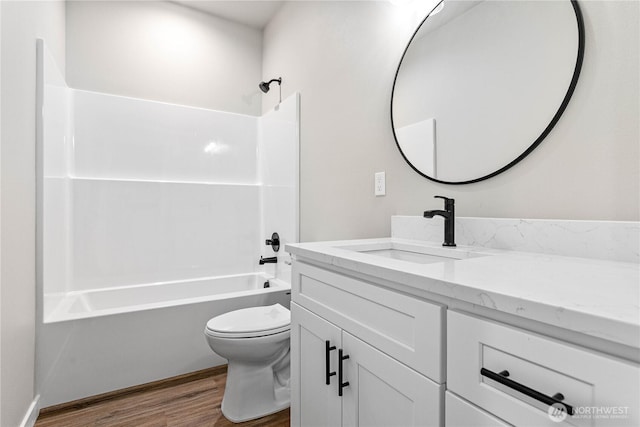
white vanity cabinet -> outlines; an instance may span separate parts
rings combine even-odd
[[[442,333],[444,307],[297,261],[293,267],[291,345],[292,356],[291,421],[292,426],[389,426],[393,425],[414,426],[439,426],[443,424],[443,383],[444,375],[442,346],[444,337]]]
[[[635,265],[546,256],[496,254],[424,264],[374,254],[382,250],[403,250],[405,242],[392,239],[368,241],[323,242],[292,245],[290,249],[295,258],[292,270],[291,389],[291,425],[296,426],[399,426],[430,425],[456,427],[555,426],[595,427],[640,426],[640,381],[637,286],[640,270]],[[609,284],[606,293],[599,288],[603,282]]]

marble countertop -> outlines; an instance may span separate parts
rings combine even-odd
[[[286,250],[297,258],[304,258],[402,284],[409,290],[413,289],[459,300],[636,348],[640,348],[640,266],[636,263],[619,262],[461,246],[454,248],[443,248],[440,243],[391,238],[286,244]],[[373,255],[344,248],[356,245],[360,251],[387,247],[394,245],[420,245],[431,251],[447,254],[462,258],[424,264]]]

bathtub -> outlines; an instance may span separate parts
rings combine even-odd
[[[255,294],[279,292],[285,289],[290,290],[290,284],[274,279],[263,273],[246,274],[221,276],[181,281],[175,281],[70,292],[63,294],[45,295],[45,305],[44,323],[48,323],[138,311],[217,300],[225,300]]]
[[[46,295],[43,327],[39,332],[36,366],[39,378],[40,408],[224,364],[226,360],[212,352],[205,340],[203,333],[206,322],[212,317],[233,310],[253,306],[279,303],[289,308],[291,285],[279,279],[274,279],[263,273],[246,274],[71,292],[61,295]]]

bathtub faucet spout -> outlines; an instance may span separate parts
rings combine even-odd
[[[275,257],[263,258],[262,255],[259,261],[259,265],[263,265],[267,263],[277,263],[277,257]]]

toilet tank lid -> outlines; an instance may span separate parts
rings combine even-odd
[[[267,306],[252,307],[233,311],[214,317],[207,322],[207,329],[211,331],[227,333],[236,333],[266,331],[281,328],[290,324],[290,311],[278,303],[273,305]]]

